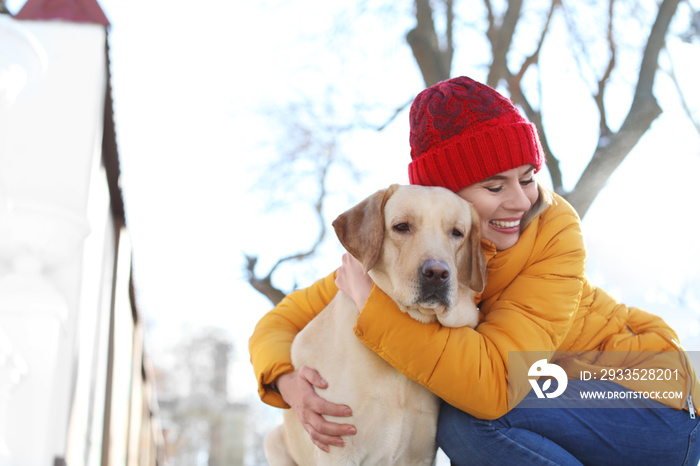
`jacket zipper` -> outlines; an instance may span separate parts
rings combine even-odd
[[[693,379],[689,377],[690,382],[689,383],[688,393],[685,404],[688,407],[691,420],[696,418],[695,411],[693,400],[692,397],[692,393]],[[683,357],[686,373],[690,374],[687,357],[686,353],[678,343],[672,339],[668,340],[675,346],[676,346]]]

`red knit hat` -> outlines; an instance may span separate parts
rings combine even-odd
[[[526,121],[509,100],[490,87],[466,77],[457,77],[437,84],[421,92],[414,100],[410,112],[410,141],[412,161],[409,165],[409,179],[411,184],[445,187],[455,192],[499,173],[531,163],[539,171],[545,159],[535,125]]]

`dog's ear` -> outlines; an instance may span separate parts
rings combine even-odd
[[[364,200],[354,207],[340,215],[332,224],[341,243],[349,253],[355,257],[362,264],[365,274],[373,267],[379,256],[384,236],[384,207],[389,197],[397,189],[398,185],[391,185],[388,189],[379,191]]]
[[[466,254],[466,263],[463,268],[464,274],[460,276],[462,282],[477,293],[482,293],[486,285],[487,271],[487,262],[481,246],[480,218],[475,208],[470,203],[471,221],[471,229],[469,237],[470,254]]]

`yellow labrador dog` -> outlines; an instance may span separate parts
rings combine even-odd
[[[308,366],[317,370],[329,383],[322,396],[330,401],[351,406],[353,417],[333,420],[356,425],[357,435],[346,437],[344,447],[332,446],[329,454],[314,446],[295,414],[285,409],[283,424],[268,434],[265,443],[266,454],[271,465],[433,465],[437,449],[435,441],[439,401],[427,389],[405,377],[359,341],[352,331],[359,312],[353,301],[340,291],[329,305],[297,335],[292,346],[292,360],[295,367]],[[337,218],[333,224],[341,244],[359,261],[378,287],[394,300],[402,311],[423,323],[438,321],[448,327],[477,326],[478,314],[474,301],[475,293],[484,290],[486,268],[480,243],[479,224],[476,212],[468,202],[444,188],[393,185],[387,189],[377,192]]]

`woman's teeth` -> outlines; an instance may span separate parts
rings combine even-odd
[[[520,225],[520,220],[510,221],[505,221],[491,220],[490,223],[497,228],[502,229],[508,228],[512,228]]]

